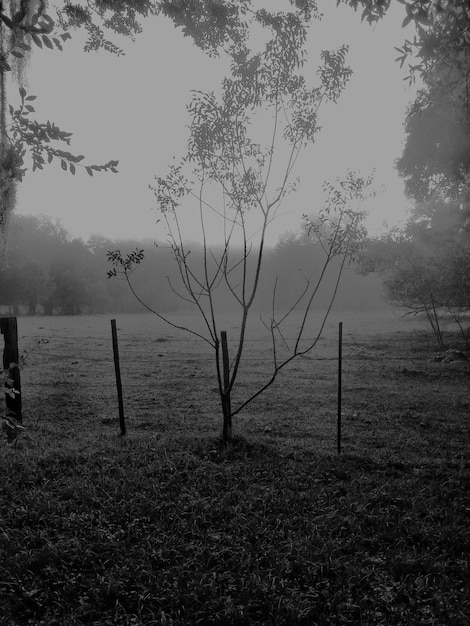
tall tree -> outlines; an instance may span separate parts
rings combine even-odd
[[[402,156],[397,162],[397,169],[404,179],[406,192],[415,202],[408,224],[403,230],[388,233],[379,241],[372,242],[368,254],[369,262],[383,275],[388,296],[410,312],[423,312],[428,318],[438,340],[443,342],[439,319],[443,310],[447,310],[460,325],[460,315],[469,309],[468,277],[470,273],[470,94],[470,6],[467,0],[400,0],[406,12],[403,24],[416,23],[416,37],[397,48],[400,65],[408,65],[410,82],[418,75],[423,83],[415,101],[409,108],[405,122],[406,142]],[[391,3],[374,0],[353,0],[348,4],[364,7],[363,16],[371,21],[387,12]]]
[[[396,0],[403,6],[404,12],[403,26],[413,23],[416,29],[416,36],[411,40],[405,40],[401,48],[395,48],[400,54],[397,60],[402,64],[408,61],[409,80],[418,73],[425,82],[430,78],[434,78],[437,67],[451,69],[460,65],[468,65],[470,38],[469,32],[470,8],[467,0]],[[385,17],[392,4],[392,0],[337,0],[337,5],[342,2],[351,6],[356,10],[361,9],[361,19],[373,24]]]
[[[455,199],[463,195],[467,186],[470,169],[470,117],[462,91],[448,91],[444,88],[434,86],[420,92],[417,100],[408,112],[405,126],[406,140],[402,156],[397,162],[398,171],[405,181],[407,195],[418,203],[418,207],[423,207],[425,202],[435,196]]]
[[[425,88],[420,90],[414,104],[410,107],[406,121],[407,139],[403,155],[397,164],[398,170],[405,180],[407,193],[420,204],[436,194],[443,198],[459,198],[466,190],[470,169],[470,4],[461,0],[443,3],[435,1],[426,4],[422,12],[421,22],[417,24],[419,40],[404,43],[399,60],[403,63],[408,55],[415,51],[420,60],[411,70],[419,72]]]

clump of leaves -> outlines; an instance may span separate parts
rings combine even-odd
[[[10,416],[11,417],[2,417],[2,429],[4,432],[6,437],[6,441],[9,446],[16,448],[18,444],[18,438],[21,432],[25,430],[25,427],[17,422],[14,418]]]
[[[21,99],[20,106],[16,109],[10,104],[11,126],[12,148],[15,159],[15,178],[21,182],[27,169],[23,167],[26,153],[28,148],[33,161],[32,170],[42,169],[46,162],[50,164],[54,159],[58,159],[63,170],[76,174],[76,166],[83,167],[92,177],[94,171],[108,171],[117,172],[118,161],[112,160],[103,165],[85,165],[81,163],[85,157],[81,155],[74,155],[68,151],[57,148],[55,143],[60,142],[70,145],[72,133],[63,131],[52,122],[40,123],[32,119],[30,115],[36,111],[31,103],[37,97],[33,95],[28,95],[24,88],[20,87],[19,91]]]
[[[9,445],[16,448],[18,443],[18,438],[20,433],[25,430],[25,427],[20,424],[13,416],[9,415],[1,418],[2,423],[1,427],[5,434],[7,443]],[[21,392],[14,388],[14,381],[10,376],[10,370],[5,370],[0,377],[0,386],[3,387],[5,395],[13,398]]]

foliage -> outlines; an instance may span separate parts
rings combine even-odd
[[[1,429],[6,439],[7,445],[13,448],[17,448],[19,441],[19,437],[21,433],[25,430],[25,427],[10,416],[8,417],[0,417],[1,425]],[[13,393],[17,390],[12,390],[7,393]]]
[[[366,198],[366,194],[373,180],[373,175],[366,178],[349,173],[343,180],[337,180],[335,184],[328,182],[324,182],[324,191],[327,197],[324,210],[317,218],[313,219],[306,215],[304,216],[306,232],[309,238],[314,237],[319,243],[325,253],[341,257],[345,256],[351,261],[355,261],[363,247],[367,233],[364,224],[366,213],[359,208]]]
[[[443,2],[439,0],[400,0],[406,13],[402,26],[415,23],[416,35],[412,41],[406,40],[402,47],[396,49],[399,54],[397,60],[402,67],[408,60],[409,74],[407,78],[411,83],[418,75],[424,85],[407,114],[406,125],[407,138],[403,155],[398,162],[398,170],[405,180],[407,193],[417,202],[428,200],[438,192],[442,201],[459,198],[464,200],[468,183],[469,169],[470,105],[468,68],[470,64],[470,8],[466,0],[452,0]],[[355,8],[363,7],[362,18],[372,23],[384,16],[391,5],[391,1],[371,0],[343,0]]]
[[[429,2],[406,4],[408,16],[405,22],[416,19],[418,37],[412,42],[407,41],[400,51],[399,61],[403,64],[408,55],[414,53],[419,62],[411,68],[411,79],[417,71],[424,85],[408,112],[406,123],[407,139],[403,155],[397,164],[398,170],[405,180],[407,193],[417,202],[423,202],[438,194],[444,203],[450,199],[459,199],[464,202],[467,193],[470,164],[468,157],[470,145],[470,106],[468,69],[470,62],[470,8],[465,0],[454,0],[444,3],[433,0]]]
[[[65,28],[84,28],[89,36],[85,46],[85,50],[96,50],[102,47],[113,53],[122,54],[122,50],[118,45],[106,38],[105,32],[133,37],[142,31],[140,20],[153,15],[162,15],[172,20],[176,28],[180,28],[185,36],[191,37],[195,45],[212,55],[216,55],[235,41],[244,41],[248,34],[248,18],[264,26],[265,11],[254,8],[251,0],[186,0],[182,2],[178,0],[115,0],[111,2],[100,0],[90,0],[85,3],[68,3],[62,8],[58,8],[58,21]],[[286,9],[293,5],[308,20],[317,15],[316,0],[289,0],[286,4]]]
[[[47,312],[77,313],[88,309],[97,311],[104,305],[98,296],[100,278],[99,273],[101,268],[83,242],[71,239],[68,233],[60,224],[47,217],[16,216],[11,220],[8,253],[9,263],[0,269],[0,304],[11,306],[16,314],[25,306],[28,313],[33,314],[41,310]],[[104,267],[102,273],[104,283]]]
[[[438,96],[431,97],[428,93],[422,93],[407,115],[405,127],[407,138],[403,153],[397,164],[398,171],[405,181],[407,194],[419,203],[431,199],[433,195],[439,194],[443,198],[457,198],[463,195],[470,172],[470,119],[463,101],[456,99],[455,94],[446,91]]]
[[[36,96],[28,94],[22,84],[19,89],[21,100],[20,105],[16,110],[11,103],[7,108],[12,119],[8,123],[6,119],[5,85],[2,77],[2,117],[1,140],[3,150],[9,145],[7,153],[12,162],[11,166],[14,172],[14,178],[21,181],[25,172],[23,167],[26,148],[30,150],[33,161],[33,169],[41,169],[46,162],[45,155],[49,164],[55,158],[59,158],[62,169],[75,173],[75,165],[83,160],[83,156],[74,157],[71,153],[52,147],[51,141],[58,141],[70,145],[71,134],[61,130],[51,122],[41,123],[31,119],[31,114],[35,111],[31,102],[35,100]],[[30,3],[18,2],[18,13],[12,14],[15,3],[11,3],[10,18],[2,7],[0,14],[3,28],[9,37],[6,43],[2,40],[1,60],[1,75],[12,70],[12,66],[8,62],[8,58],[22,59],[30,53],[32,43],[38,47],[61,50],[64,42],[71,37],[69,32],[56,33],[54,20],[46,12],[46,3],[42,0]],[[116,171],[117,161],[111,161],[102,167],[94,165],[86,167],[88,173],[92,175],[94,171]]]
[[[8,136],[15,161],[12,167],[16,180],[21,182],[26,171],[24,167],[24,158],[26,154],[26,149],[29,148],[32,159],[32,171],[43,168],[46,163],[50,164],[54,158],[58,159],[63,170],[75,174],[77,166],[83,167],[89,175],[93,177],[93,172],[108,171],[117,172],[118,161],[113,160],[104,165],[84,165],[80,162],[84,159],[83,155],[75,156],[69,152],[60,149],[54,146],[53,142],[62,142],[69,145],[72,134],[60,130],[53,122],[39,123],[30,117],[35,110],[30,102],[36,99],[36,96],[27,96],[24,88],[20,87],[21,104],[17,110],[10,104],[11,123],[8,127]]]
[[[469,338],[461,323],[461,319],[470,309],[470,241],[468,229],[468,217],[458,202],[444,203],[435,201],[427,204],[427,219],[420,215],[418,219],[410,219],[406,227],[392,230],[378,239],[370,241],[367,251],[362,258],[362,267],[365,272],[375,271],[382,276],[388,299],[402,307],[410,314],[425,314],[439,343],[444,342],[439,318],[443,313],[449,314],[458,323],[467,343]],[[421,207],[420,214],[425,210]]]
[[[382,275],[387,297],[389,301],[405,309],[408,314],[418,315],[424,312],[429,322],[439,344],[443,344],[443,338],[439,320],[439,311],[440,305],[439,298],[444,280],[439,263],[439,259],[434,256],[435,251],[428,248],[418,248],[411,238],[401,231],[395,230],[370,243],[367,261],[368,268],[378,272]]]
[[[3,405],[2,410],[3,415],[0,416],[2,436],[3,436],[3,432],[6,438],[6,442],[9,446],[16,447],[18,444],[18,439],[19,435],[25,428],[21,423],[16,420],[11,411],[7,409],[5,413],[6,406],[2,398],[1,400]],[[11,363],[8,368],[1,372],[0,370],[0,388],[2,388],[6,397],[15,398],[15,396],[20,395],[20,391],[15,388],[15,377],[13,371],[17,364]]]
[[[257,8],[251,0],[234,1],[230,0],[140,0],[136,3],[132,0],[87,0],[87,2],[68,2],[64,7],[58,8],[58,21],[65,29],[83,28],[88,32],[87,50],[95,50],[103,47],[114,53],[123,53],[118,45],[106,39],[105,32],[133,37],[139,33],[142,28],[140,20],[151,15],[163,15],[172,20],[175,26],[182,29],[184,35],[191,37],[195,44],[211,54],[216,54],[234,42],[245,40],[248,33],[248,25],[251,20],[266,27],[265,11]],[[444,2],[433,0],[399,0],[404,8],[403,27],[414,22],[417,34],[413,41],[406,40],[402,47],[396,49],[400,54],[399,61],[403,64],[412,55],[416,60],[409,64],[410,77],[417,73],[428,74],[437,59],[442,66],[454,62],[457,56],[467,54],[469,41],[468,30],[468,8],[466,0],[455,0]],[[361,18],[371,24],[385,17],[392,0],[337,0],[337,4],[343,2],[356,9],[361,9]],[[307,21],[318,18],[319,13],[316,0],[285,0],[282,8],[286,11],[293,8]]]
[[[406,9],[406,16],[403,22],[403,26],[414,20],[418,36],[412,42],[407,40],[401,49],[396,48],[400,55],[398,59],[402,66],[406,58],[412,54],[417,58],[418,63],[409,66],[410,72],[409,80],[412,80],[417,72],[426,84],[432,83],[436,79],[436,74],[440,74],[450,87],[457,72],[468,66],[470,50],[470,38],[469,34],[470,14],[468,3],[464,0],[452,0],[448,2],[442,2],[438,0],[428,0],[424,2],[416,0],[412,2],[402,2]]]
[[[456,52],[454,58],[445,60],[435,59],[424,77],[425,88],[420,91],[414,104],[410,107],[406,121],[407,140],[403,154],[397,165],[400,173],[405,179],[407,193],[418,202],[422,202],[437,193],[443,198],[461,198],[465,195],[470,169],[470,163],[468,158],[470,129],[470,106],[468,73],[470,46],[469,42],[465,51]],[[467,31],[470,26],[470,14],[467,19]]]
[[[10,1],[7,8],[4,3],[0,3],[0,26],[1,32],[0,53],[0,230],[2,237],[0,249],[3,263],[6,249],[6,235],[9,219],[13,211],[16,197],[15,192],[16,183],[22,180],[27,168],[25,158],[28,152],[32,159],[32,169],[42,169],[44,165],[58,159],[63,169],[75,174],[76,167],[84,159],[83,155],[75,156],[71,153],[57,147],[56,142],[70,144],[71,134],[63,131],[49,121],[43,124],[31,118],[35,110],[31,102],[37,98],[33,95],[28,95],[23,85],[19,88],[21,102],[18,108],[7,102],[7,73],[16,70],[16,80],[23,82],[22,72],[25,58],[30,54],[32,45],[42,48],[62,50],[63,43],[70,38],[70,33],[56,33],[54,19],[46,12],[47,4],[45,0]],[[91,177],[94,171],[116,171],[117,161],[110,161],[104,165],[89,165],[84,167]]]
[[[14,382],[10,375],[10,370],[5,370],[0,378],[0,386],[2,387],[5,394],[13,398],[21,392],[14,388]]]
[[[469,69],[470,57],[470,9],[467,1],[461,0],[442,2],[438,0],[412,1],[401,0],[407,13],[402,26],[415,22],[417,35],[398,49],[401,67],[413,54],[416,59],[415,65],[409,64],[409,82],[419,75],[424,85],[408,112],[405,127],[407,137],[402,157],[397,162],[398,171],[405,181],[406,192],[416,203],[406,227],[389,233],[380,240],[371,242],[365,264],[383,276],[389,298],[412,314],[425,313],[439,342],[443,341],[439,318],[443,310],[457,321],[467,342],[469,338],[461,323],[462,317],[468,310],[469,235],[470,125]],[[355,7],[364,6],[363,18],[373,21],[383,16],[390,6],[390,2],[360,1],[348,2]]]
[[[235,2],[231,0],[192,0],[183,3],[171,0],[140,0],[134,3],[128,0],[69,2],[56,8],[53,18],[44,0],[37,0],[29,3],[23,1],[11,3],[9,13],[2,9],[0,16],[3,30],[9,34],[8,44],[1,52],[1,74],[13,69],[9,59],[20,60],[31,51],[31,43],[40,48],[60,49],[70,35],[70,30],[84,27],[88,34],[85,51],[103,48],[112,53],[123,54],[122,48],[106,37],[107,30],[119,36],[133,37],[142,30],[141,19],[153,15],[165,15],[200,47],[215,55],[219,50],[246,41],[249,21],[271,28],[277,18],[263,9],[255,10],[250,0]],[[467,36],[466,19],[468,15],[462,2],[441,3],[416,1],[404,2],[406,13],[405,23],[415,21],[420,37],[419,43],[406,42],[402,51],[402,62],[417,45],[423,64],[414,67],[427,75],[431,72],[428,65],[438,57],[442,67],[448,63],[446,42],[452,41],[452,60],[466,52]],[[59,158],[62,167],[74,173],[76,164],[81,159],[68,152],[44,146],[52,138],[68,141],[68,134],[61,132],[51,123],[33,123],[29,117],[31,103],[23,106],[18,109],[10,105],[10,113],[15,112],[15,139],[8,149],[3,136],[1,156],[2,168],[7,158],[14,168],[8,184],[2,182],[3,195],[7,194],[14,180],[21,180],[25,170],[23,166],[24,147],[32,149],[33,169],[44,165],[44,151],[50,159]],[[362,17],[371,23],[384,15],[391,3],[380,0],[347,0],[355,9],[360,4],[364,7]],[[289,0],[296,12],[306,22],[319,15],[314,0]],[[111,161],[103,166],[87,166],[87,171],[91,176],[94,170],[115,170],[116,162]],[[426,29],[429,24],[440,32],[429,34]],[[4,111],[2,115],[2,135],[6,133]],[[5,89],[2,83],[3,108],[5,111]],[[57,26],[66,32],[56,33]],[[6,214],[1,221],[6,223]]]
[[[416,35],[412,41],[406,39],[401,48],[395,48],[400,55],[397,59],[402,67],[409,57],[413,57],[413,63],[409,62],[408,66],[410,74],[407,78],[411,83],[417,74],[426,82],[435,78],[436,71],[446,67],[450,75],[455,68],[468,66],[468,57],[470,50],[470,38],[468,29],[470,21],[470,12],[467,0],[398,0],[404,7],[405,16],[402,24],[403,28],[412,22],[416,27]],[[383,18],[392,4],[391,0],[337,0],[337,4],[344,2],[355,9],[362,8],[362,19],[372,24]]]

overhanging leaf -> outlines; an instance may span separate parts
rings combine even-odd
[[[31,36],[33,41],[38,47],[42,48],[43,46],[42,42],[40,37],[34,33],[32,33]]]
[[[45,46],[49,48],[49,49],[53,49],[54,47],[52,42],[47,35],[42,35],[42,40]]]

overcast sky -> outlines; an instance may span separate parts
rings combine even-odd
[[[35,49],[28,72],[28,92],[38,96],[35,103],[37,121],[49,119],[73,134],[71,152],[85,154],[87,163],[104,163],[111,159],[119,159],[119,174],[96,174],[92,179],[78,167],[75,177],[62,171],[58,162],[41,171],[29,172],[18,191],[17,213],[44,214],[58,218],[73,235],[86,239],[92,234],[100,234],[113,238],[163,238],[163,231],[156,225],[155,198],[148,188],[156,174],[163,175],[169,163],[184,152],[187,118],[186,108],[192,89],[207,90],[216,88],[225,71],[224,63],[208,58],[163,17],[145,21],[144,32],[133,42],[125,42],[126,55],[118,58],[105,52],[87,54],[82,51],[82,39],[76,35],[64,45],[64,52]],[[268,242],[275,244],[280,234],[300,228],[302,213],[314,213],[322,201],[321,185],[324,179],[331,180],[351,169],[367,174],[375,168],[375,186],[380,193],[369,204],[368,229],[375,234],[385,220],[392,225],[403,219],[408,202],[403,194],[403,185],[394,168],[394,161],[400,156],[404,140],[403,123],[406,107],[414,98],[415,91],[403,79],[407,72],[393,61],[398,55],[395,50],[411,32],[402,30],[403,6],[396,2],[387,18],[373,28],[360,22],[360,15],[329,0],[323,21],[312,25],[309,41],[310,69],[315,72],[321,49],[333,49],[346,42],[350,47],[349,62],[354,74],[339,103],[322,110],[320,122],[323,128],[314,147],[304,156],[297,172],[302,179],[298,191],[286,201],[281,215],[271,226]]]

